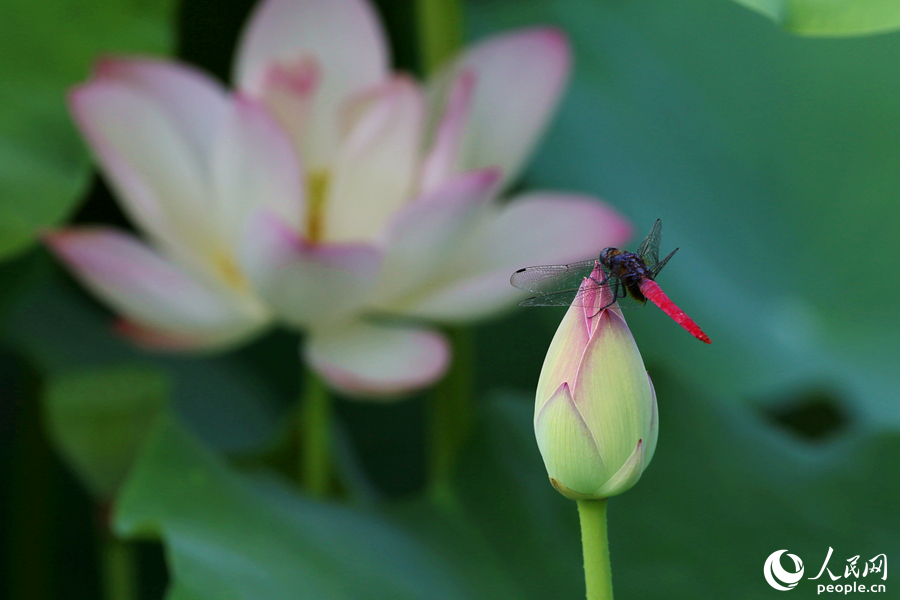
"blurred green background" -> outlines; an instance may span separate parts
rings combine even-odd
[[[706,348],[653,308],[626,314],[657,390],[661,423],[658,451],[639,485],[610,503],[610,542],[617,599],[773,598],[761,572],[766,556],[782,547],[803,558],[808,577],[816,574],[832,546],[831,572],[841,573],[849,557],[900,556],[900,320],[895,307],[900,291],[900,33],[841,38],[801,37],[735,2],[723,0],[471,0],[465,7],[467,40],[535,22],[559,26],[571,39],[576,70],[563,103],[521,186],[596,193],[627,216],[641,236],[657,217],[665,223],[662,251],[681,247],[659,282],[714,340]],[[165,540],[140,542],[141,598],[174,598],[580,598],[583,588],[576,510],[548,485],[531,430],[532,392],[561,311],[523,308],[473,328],[478,415],[457,470],[455,511],[440,511],[425,500],[426,395],[386,405],[339,399],[339,462],[347,500],[330,505],[288,494],[279,480],[243,469],[281,434],[300,387],[296,336],[281,330],[228,355],[190,359],[152,355],[129,347],[107,332],[110,315],[31,242],[36,228],[65,220],[125,223],[66,118],[61,92],[85,76],[96,52],[173,53],[227,79],[233,46],[252,0],[47,1],[39,4],[4,2],[0,16],[0,272],[0,536],[4,543],[0,596],[19,599],[101,597],[95,503],[50,445],[50,440],[83,448],[118,443],[87,429],[78,440],[62,439],[54,423],[78,422],[81,409],[102,415],[108,431],[170,398],[180,417],[155,428],[119,496],[119,531],[129,536]],[[402,70],[418,71],[413,2],[383,0],[378,3]],[[100,495],[119,484],[119,465],[90,488]],[[813,597],[816,582],[803,580],[791,597]]]

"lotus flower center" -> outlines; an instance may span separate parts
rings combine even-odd
[[[307,240],[314,245],[323,242],[325,222],[324,224],[326,199],[330,182],[330,173],[325,169],[321,169],[308,173],[308,201],[306,231]]]

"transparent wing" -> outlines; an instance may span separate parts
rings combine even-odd
[[[658,274],[666,264],[678,250],[680,248],[676,248],[660,262],[651,267],[651,278],[655,279]]]
[[[588,296],[592,306],[596,301],[596,294],[587,294],[594,291],[602,292],[601,288],[608,287],[612,297],[620,302],[620,306],[626,307],[643,305],[630,298],[625,287],[618,278],[605,271],[602,279],[592,281],[582,286],[584,279],[589,278],[597,261],[591,260],[567,265],[551,265],[532,267],[519,270],[511,278],[511,282],[515,287],[538,294],[534,297],[525,299],[518,304],[522,306],[584,306],[583,299]]]
[[[585,306],[584,299],[587,298],[593,308],[597,300],[597,295],[587,293],[605,286],[611,288],[612,300],[607,305],[594,307],[598,311],[618,301],[620,308],[636,308],[641,307],[646,303],[637,301],[630,296],[620,281],[613,278],[609,280],[577,288],[562,290],[525,299],[518,304],[522,306],[530,307],[539,306]]]
[[[661,237],[661,220],[657,219],[647,237],[643,240],[638,248],[637,253],[644,261],[647,266],[652,269],[659,261],[658,254]]]
[[[539,296],[528,298],[519,302],[520,306],[530,307],[537,306],[570,306],[579,294],[579,288],[569,290],[565,290],[546,294]]]
[[[584,278],[589,277],[595,266],[596,260],[588,260],[564,265],[550,265],[527,267],[517,271],[510,277],[510,283],[516,288],[537,294],[547,295],[551,294],[571,291],[574,297]]]

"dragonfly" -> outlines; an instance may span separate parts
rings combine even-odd
[[[710,345],[711,340],[690,317],[669,298],[654,280],[679,248],[675,249],[660,261],[658,255],[661,238],[661,221],[658,219],[635,253],[623,251],[614,247],[607,247],[601,251],[598,258],[564,265],[546,265],[521,268],[512,275],[510,282],[515,287],[538,295],[519,302],[520,306],[583,306],[582,302],[593,302],[600,297],[612,298],[609,302],[598,308],[598,313],[622,299],[624,305],[632,304],[643,305],[649,300],[696,338]],[[596,279],[592,274],[598,265],[602,275]],[[602,295],[597,292],[609,292]]]

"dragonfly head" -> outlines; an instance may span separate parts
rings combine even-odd
[[[601,251],[599,259],[601,263],[608,266],[612,258],[622,253],[618,248],[612,247],[608,247]]]

